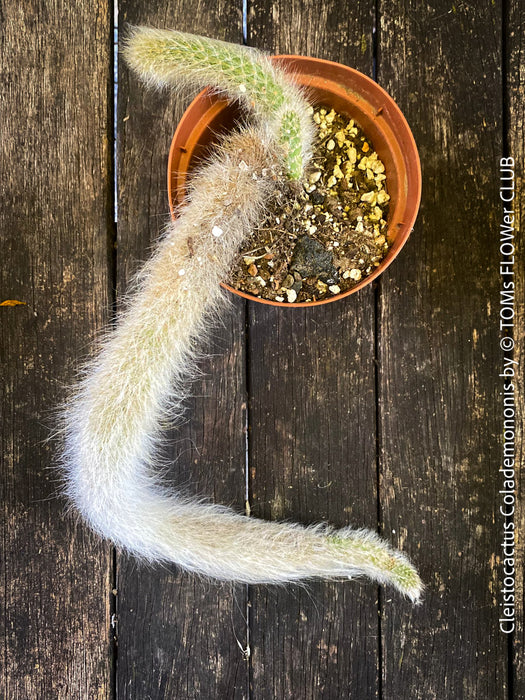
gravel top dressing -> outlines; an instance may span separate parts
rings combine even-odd
[[[324,107],[311,112],[320,132],[311,165],[302,183],[290,183],[285,191],[276,191],[270,201],[267,218],[245,241],[227,282],[231,287],[258,297],[278,302],[310,302],[325,299],[347,291],[376,268],[388,252],[389,244],[386,237],[389,196],[387,192],[385,170],[370,141],[355,121]]]

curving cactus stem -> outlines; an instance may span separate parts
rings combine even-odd
[[[85,370],[84,379],[64,408],[65,450],[63,456],[67,495],[92,528],[131,553],[149,561],[173,562],[193,572],[218,579],[247,583],[282,583],[313,578],[352,578],[364,576],[391,585],[416,602],[423,587],[417,573],[407,558],[371,531],[346,528],[335,530],[324,524],[307,527],[288,522],[270,522],[247,517],[222,506],[189,498],[167,488],[155,474],[156,452],[160,429],[168,413],[176,420],[182,418],[185,385],[195,368],[195,356],[211,319],[227,303],[218,286],[228,270],[240,242],[260,218],[280,167],[273,139],[268,140],[266,130],[253,127],[228,137],[192,180],[188,200],[140,274],[141,282],[98,355]]]
[[[306,103],[294,87],[258,52],[176,32],[136,29],[128,42],[126,57],[149,83],[160,85],[182,80],[213,85],[230,95],[244,100],[258,115],[257,123],[228,136],[192,178],[186,202],[140,273],[140,280],[99,352],[84,371],[84,376],[63,409],[64,448],[62,458],[66,492],[71,502],[95,531],[146,561],[174,562],[190,571],[222,580],[250,583],[281,583],[314,578],[353,578],[361,575],[393,586],[416,602],[423,586],[411,561],[369,530],[334,529],[326,525],[303,526],[288,522],[270,522],[245,517],[225,507],[190,498],[169,489],[155,473],[160,432],[169,413],[174,420],[182,418],[186,381],[194,373],[196,358],[212,318],[221,311],[226,301],[219,288],[242,241],[261,218],[286,162],[290,177],[300,177],[312,141]]]
[[[185,85],[209,85],[233,99],[237,99],[250,109],[262,124],[267,124],[273,136],[282,148],[287,173],[290,179],[298,180],[302,175],[305,166],[311,156],[311,147],[314,131],[308,111],[308,104],[297,87],[289,81],[285,73],[273,65],[266,55],[255,49],[172,30],[162,30],[145,27],[137,27],[130,30],[123,52],[128,64],[135,70],[146,83],[160,87],[167,86],[178,88]]]

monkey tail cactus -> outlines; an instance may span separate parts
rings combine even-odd
[[[272,134],[284,151],[287,174],[290,179],[299,179],[311,155],[313,129],[307,109],[308,104],[297,87],[291,83],[285,73],[275,68],[266,55],[254,49],[173,30],[162,30],[145,27],[136,27],[131,30],[123,51],[127,62],[147,84],[158,87],[169,86],[179,88],[185,85],[209,85],[232,99],[239,99],[263,123],[267,124]]]
[[[94,530],[131,553],[148,561],[173,562],[193,572],[218,579],[246,583],[282,583],[311,578],[352,578],[362,575],[393,586],[417,602],[423,585],[409,560],[370,530],[335,529],[323,524],[306,527],[293,523],[269,522],[243,516],[226,507],[185,497],[165,485],[155,473],[158,440],[166,418],[180,419],[189,375],[193,373],[199,349],[213,317],[223,310],[226,300],[220,288],[240,244],[264,214],[267,201],[288,162],[292,174],[297,176],[308,148],[309,131],[303,99],[257,53],[181,33],[138,29],[128,44],[127,58],[151,82],[168,83],[179,78],[209,82],[248,101],[258,116],[256,122],[227,137],[208,162],[193,175],[187,199],[176,221],[170,222],[151,259],[146,263],[114,329],[109,333],[63,409],[65,491],[72,504]],[[283,148],[287,129],[293,144],[298,133],[301,146]]]

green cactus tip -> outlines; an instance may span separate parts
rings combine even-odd
[[[237,99],[253,112],[260,121],[266,123],[274,137],[281,147],[288,177],[294,180],[300,179],[310,157],[313,138],[313,128],[307,102],[297,87],[289,79],[283,70],[272,64],[265,54],[255,49],[172,30],[162,30],[145,27],[131,28],[122,52],[127,62],[146,83],[160,87],[164,86],[181,87],[188,85],[209,85],[233,99]]]

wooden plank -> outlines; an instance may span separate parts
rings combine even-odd
[[[381,4],[378,81],[395,97],[412,127],[422,160],[424,195],[416,228],[399,261],[382,277],[380,303],[380,364],[381,470],[380,495],[383,530],[414,557],[428,588],[421,608],[385,601],[382,620],[384,698],[507,698],[507,640],[498,628],[501,571],[493,559],[500,549],[502,524],[498,516],[501,418],[498,376],[500,363],[499,340],[499,159],[502,155],[501,10],[497,3],[432,3],[432,9],[420,9],[420,3],[397,0]]]
[[[5,509],[2,521],[2,658],[4,666],[0,679],[1,698],[108,698],[111,674],[110,613],[111,547],[63,514],[64,502],[56,498],[58,476],[48,468],[56,465],[56,443],[45,443],[54,422],[52,412],[65,397],[64,386],[72,381],[78,357],[84,355],[94,331],[107,321],[108,286],[107,241],[111,224],[110,111],[111,51],[109,3],[77,3],[74,14],[68,2],[45,4],[31,1],[2,3],[2,80],[0,84],[1,161],[0,184],[0,229],[2,240],[1,298],[22,301],[23,305],[2,307],[1,363],[2,367],[2,444],[1,499]]]
[[[373,355],[367,350],[373,347],[373,314],[367,306],[372,304],[372,294],[362,292],[359,303],[355,297],[335,305],[306,311],[284,310],[269,312],[251,309],[252,382],[250,467],[252,514],[269,519],[290,519],[308,524],[325,520],[337,526],[350,525],[376,527],[374,377]],[[378,650],[377,589],[373,584],[315,582],[304,588],[292,585],[277,589],[254,588],[250,594],[252,615],[251,636],[252,691],[255,697],[265,697],[264,690],[271,687],[271,697],[328,698],[332,697],[371,698],[377,695]],[[264,364],[255,360],[264,355]]]
[[[525,147],[525,104],[523,90],[525,82],[525,8],[522,3],[514,1],[508,4],[509,14],[505,19],[507,64],[506,69],[507,106],[508,112],[507,155],[514,159],[515,182],[515,197],[511,206],[515,210],[516,261],[514,267],[516,286],[514,330],[513,334],[515,342],[514,358],[518,367],[515,396],[516,410],[516,456],[515,460],[517,481],[516,513],[513,519],[516,529],[516,536],[514,541],[516,569],[514,601],[516,605],[515,629],[513,635],[513,698],[525,697],[525,633],[524,590],[525,542],[523,536],[525,532],[525,474],[522,467],[524,463],[525,383],[525,259],[523,247],[525,221],[524,182]],[[500,603],[503,597],[499,594]]]
[[[117,604],[119,625],[117,692],[118,698],[201,698],[206,697],[243,698],[247,692],[247,667],[243,652],[247,645],[246,590],[202,581],[179,572],[173,567],[145,568],[119,554]],[[244,354],[245,312],[244,301],[234,302],[232,313],[225,318],[224,327],[215,330],[210,348],[213,355],[201,363],[204,377],[194,383],[185,423],[169,435],[165,455],[173,464],[168,477],[189,492],[207,496],[218,502],[244,510],[245,490],[245,363]],[[176,99],[168,94],[146,91],[121,63],[118,121],[119,152],[118,285],[122,294],[139,261],[147,257],[151,243],[158,235],[168,217],[166,178],[167,157],[173,132],[190,99]],[[130,23],[177,29],[240,43],[242,39],[240,4],[232,2],[207,3],[181,0],[168,5],[164,2],[124,2],[120,4],[120,26]]]
[[[348,300],[312,309],[277,309],[250,302],[249,349],[250,385],[249,431],[250,497],[253,515],[269,519],[287,519],[307,523],[326,520],[337,526],[350,525],[377,527],[374,337],[374,290],[370,286]],[[376,698],[378,691],[378,638],[377,587],[371,584],[316,582],[305,587],[250,588],[251,622],[251,690],[254,698]],[[250,2],[248,19],[249,43],[276,53],[304,54],[342,62],[371,74],[374,2],[348,3],[342,13],[339,2],[304,3],[292,2]]]

